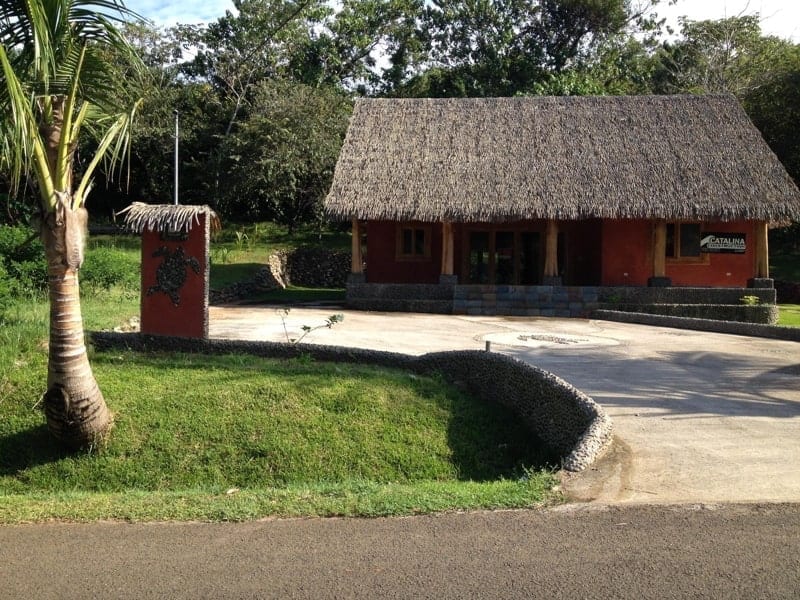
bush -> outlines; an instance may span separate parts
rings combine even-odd
[[[139,266],[140,260],[138,253],[114,248],[100,247],[87,251],[87,255],[80,272],[81,286],[93,289],[103,289],[107,290],[117,285],[127,290],[138,290],[140,283],[140,270]]]
[[[8,275],[7,271],[2,262],[0,260],[0,315],[11,303],[14,296],[14,282]]]
[[[28,227],[16,226],[0,226],[0,264],[4,272],[3,277],[6,281],[7,292],[10,296],[40,293],[46,289],[47,279],[47,271],[43,245],[37,236],[32,238],[34,231]]]

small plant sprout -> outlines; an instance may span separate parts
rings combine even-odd
[[[344,320],[344,315],[340,313],[332,315],[326,318],[325,323],[317,326],[302,325],[300,329],[304,332],[297,338],[291,338],[287,328],[286,319],[290,312],[291,308],[281,308],[276,311],[281,319],[285,336],[288,344],[298,344],[310,333],[319,329],[326,328],[331,329],[335,324],[340,323]]]
[[[744,305],[749,306],[755,306],[759,305],[760,301],[760,297],[753,295],[745,295],[740,298],[740,302]]]

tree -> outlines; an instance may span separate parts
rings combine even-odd
[[[588,72],[596,62],[599,50],[616,45],[624,47],[631,31],[643,32],[647,38],[650,30],[662,24],[649,12],[661,0],[643,0],[635,3],[628,0],[433,0],[427,4],[420,32],[428,49],[428,60],[406,81],[395,87],[391,94],[402,96],[509,96],[551,89],[572,89],[576,80],[580,89],[595,90],[600,81]]]
[[[129,128],[137,104],[121,107],[117,101],[128,96],[116,90],[139,70],[140,62],[115,25],[132,14],[117,0],[5,0],[0,9],[0,66],[4,75],[0,95],[0,166],[16,192],[21,181],[29,172],[37,184],[41,211],[39,227],[46,253],[50,304],[48,374],[43,403],[49,429],[56,437],[70,447],[85,447],[100,441],[110,429],[111,417],[91,369],[86,351],[79,296],[78,273],[82,263],[88,216],[85,205],[94,172],[105,158],[113,162],[124,155]],[[83,129],[97,133],[97,150],[80,173],[75,173],[76,147]],[[129,71],[120,77],[123,64]]]
[[[758,14],[713,20],[696,21],[682,20],[681,25],[681,38],[675,43],[665,43],[660,55],[660,68],[654,77],[657,90],[663,93],[731,93],[739,98],[763,84],[773,70],[775,58],[788,43],[773,37],[762,36]]]
[[[249,114],[226,139],[222,148],[224,157],[224,192],[220,199],[220,208],[228,214],[235,214],[238,218],[269,219],[288,226],[291,232],[297,224],[321,218],[322,199],[328,191],[351,111],[351,103],[343,93],[330,87],[315,87],[284,80],[270,80],[259,83],[254,89]]]

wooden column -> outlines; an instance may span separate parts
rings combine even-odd
[[[662,220],[657,220],[654,225],[653,246],[653,277],[658,278],[662,278],[666,276],[666,252],[667,226],[666,222]]]
[[[355,274],[361,274],[363,271],[363,264],[361,244],[361,231],[358,219],[352,219],[352,240],[351,244],[352,254],[352,261],[351,272]]]
[[[442,249],[441,272],[442,275],[454,275],[454,239],[452,223],[447,221],[442,223]]]
[[[558,277],[558,224],[553,220],[548,220],[546,227],[545,252],[544,273],[544,277]]]
[[[755,278],[769,279],[769,273],[768,237],[768,223],[759,221],[754,223],[755,251]]]

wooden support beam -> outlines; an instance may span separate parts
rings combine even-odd
[[[451,222],[446,221],[442,223],[442,249],[441,272],[442,275],[454,275],[454,242],[453,227]]]
[[[659,220],[654,223],[653,244],[653,277],[662,278],[666,276],[666,256],[667,224],[664,220]]]
[[[768,231],[768,222],[759,221],[754,223],[755,251],[755,277],[766,279],[770,277],[769,272]]]
[[[544,277],[558,277],[558,224],[553,220],[548,220],[546,227],[545,252]]]
[[[361,274],[363,271],[363,262],[361,244],[361,231],[358,219],[352,219],[352,232],[351,253],[352,257],[351,272],[355,274]]]

